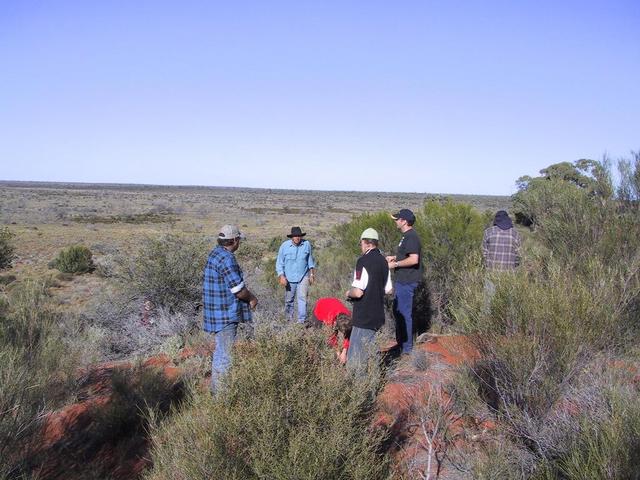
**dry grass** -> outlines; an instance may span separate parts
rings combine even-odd
[[[62,249],[74,244],[84,244],[93,251],[96,264],[110,261],[114,254],[128,255],[134,252],[142,239],[172,233],[213,239],[222,223],[235,223],[249,235],[244,247],[261,243],[276,237],[284,240],[292,225],[300,225],[320,249],[329,242],[331,228],[350,220],[353,215],[369,212],[394,211],[403,206],[419,211],[428,195],[423,193],[345,192],[203,187],[185,187],[130,185],[47,183],[34,182],[0,182],[0,223],[6,224],[14,235],[17,258],[11,273],[19,280],[29,277],[42,277],[51,273],[47,265]],[[66,307],[82,306],[85,295],[75,295],[74,290],[93,290],[94,284],[107,285],[109,280],[74,279],[59,288]],[[510,205],[509,197],[479,196],[451,196],[456,200],[471,202],[480,210],[506,208]]]

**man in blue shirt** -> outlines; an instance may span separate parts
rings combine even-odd
[[[212,358],[211,388],[214,393],[217,389],[220,377],[227,371],[231,364],[231,353],[236,336],[238,323],[251,321],[251,311],[257,306],[257,299],[247,288],[245,284],[242,271],[233,253],[238,249],[241,239],[245,237],[239,230],[237,226],[225,225],[221,229],[217,239],[218,245],[210,252],[204,272],[203,293],[204,317],[204,331],[215,334],[215,347]]]
[[[287,235],[289,239],[280,246],[276,262],[276,272],[279,278],[279,284],[285,287],[285,315],[288,320],[293,320],[294,312],[294,301],[297,295],[298,315],[298,323],[304,323],[306,316],[307,293],[309,284],[313,284],[315,275],[315,263],[312,253],[311,244],[302,238],[307,234],[301,231],[301,227],[291,227],[291,233]]]

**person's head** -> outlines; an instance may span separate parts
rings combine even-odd
[[[232,252],[234,252],[238,249],[241,239],[245,238],[244,234],[240,232],[237,226],[233,225],[224,225],[221,229],[218,235],[217,239],[218,245],[222,246]]]
[[[411,210],[407,209],[400,209],[396,214],[391,214],[391,218],[395,220],[397,228],[402,232],[409,230],[414,224],[416,219],[414,214]]]
[[[513,224],[511,219],[506,211],[501,210],[496,213],[494,220],[493,225],[498,226],[500,229],[505,230],[512,228]]]
[[[336,318],[334,327],[336,331],[340,332],[347,337],[350,332],[352,327],[352,323],[351,316],[343,313],[339,313]]]
[[[286,236],[291,239],[294,244],[294,245],[298,245],[302,242],[302,238],[306,235],[299,226],[295,226],[291,228],[291,233]]]
[[[364,253],[369,250],[373,248],[378,248],[379,238],[378,232],[372,228],[366,228],[362,233],[360,237],[360,243],[361,251]]]

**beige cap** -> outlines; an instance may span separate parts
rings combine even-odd
[[[236,225],[224,225],[221,229],[218,235],[217,239],[231,239],[240,238],[245,239],[245,234],[241,233]]]
[[[379,240],[379,236],[377,231],[375,229],[371,228],[366,228],[362,233],[360,237],[361,240],[364,239],[376,240],[377,241]]]

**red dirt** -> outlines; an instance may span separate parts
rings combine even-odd
[[[80,390],[78,394],[79,402],[50,413],[45,416],[41,432],[41,439],[29,459],[31,466],[29,471],[44,479],[60,479],[68,480],[86,478],[86,471],[98,472],[109,471],[109,477],[118,480],[136,479],[151,464],[148,455],[148,440],[145,435],[132,438],[121,437],[116,431],[111,435],[105,435],[105,443],[94,445],[87,449],[80,461],[77,455],[68,456],[67,452],[75,452],[78,446],[85,447],[83,440],[88,434],[91,439],[91,429],[97,415],[106,410],[113,400],[112,384],[111,379],[116,371],[135,371],[132,362],[109,362],[83,369],[78,372],[78,379]],[[178,383],[183,370],[169,356],[162,354],[145,360],[140,367],[144,369],[160,370],[166,378]],[[177,362],[195,356],[210,355],[210,347],[203,346],[186,352],[180,352]]]
[[[461,336],[431,336],[425,343],[417,344],[414,348],[426,352],[428,368],[418,371],[412,367],[409,360],[402,359],[391,374],[391,379],[378,399],[378,413],[372,427],[386,430],[399,472],[412,462],[423,467],[427,464],[427,444],[423,428],[431,432],[435,427],[432,409],[440,410],[447,435],[434,435],[433,447],[440,452],[467,446],[469,442],[482,438],[485,432],[496,427],[491,422],[459,416],[455,411],[446,388],[456,369],[465,363],[474,361],[479,356],[469,339]],[[129,439],[116,439],[112,442],[96,446],[91,457],[85,460],[86,465],[69,464],[69,460],[64,458],[65,444],[68,438],[82,438],[82,432],[90,430],[95,414],[112,402],[111,379],[115,371],[133,370],[134,366],[129,362],[112,362],[89,368],[79,372],[81,402],[66,407],[47,416],[44,424],[41,445],[37,453],[44,460],[36,470],[46,479],[67,479],[82,478],[81,469],[101,468],[117,480],[135,479],[149,466],[147,438]],[[182,373],[180,363],[195,356],[208,357],[212,353],[210,344],[194,348],[184,348],[175,360],[166,355],[158,355],[143,362],[141,367],[160,370],[169,379],[177,381]],[[454,473],[452,467],[443,462],[440,478],[448,478],[442,473]],[[120,441],[127,445],[124,451]]]
[[[457,368],[480,357],[468,338],[461,336],[428,336],[427,342],[414,345],[414,349],[424,351],[427,357],[428,367],[422,371],[417,371],[408,360],[401,360],[388,383],[378,399],[378,413],[373,427],[386,429],[394,451],[395,462],[401,475],[425,475],[424,469],[428,463],[428,450],[429,446],[424,430],[431,437],[433,449],[441,455],[451,449],[467,447],[469,439],[480,439],[483,433],[495,427],[492,423],[462,416],[455,411],[446,388]],[[445,478],[447,472],[454,476],[456,472],[444,461],[440,471],[440,478]],[[435,454],[432,454],[432,463],[431,474],[435,479],[436,465]]]

